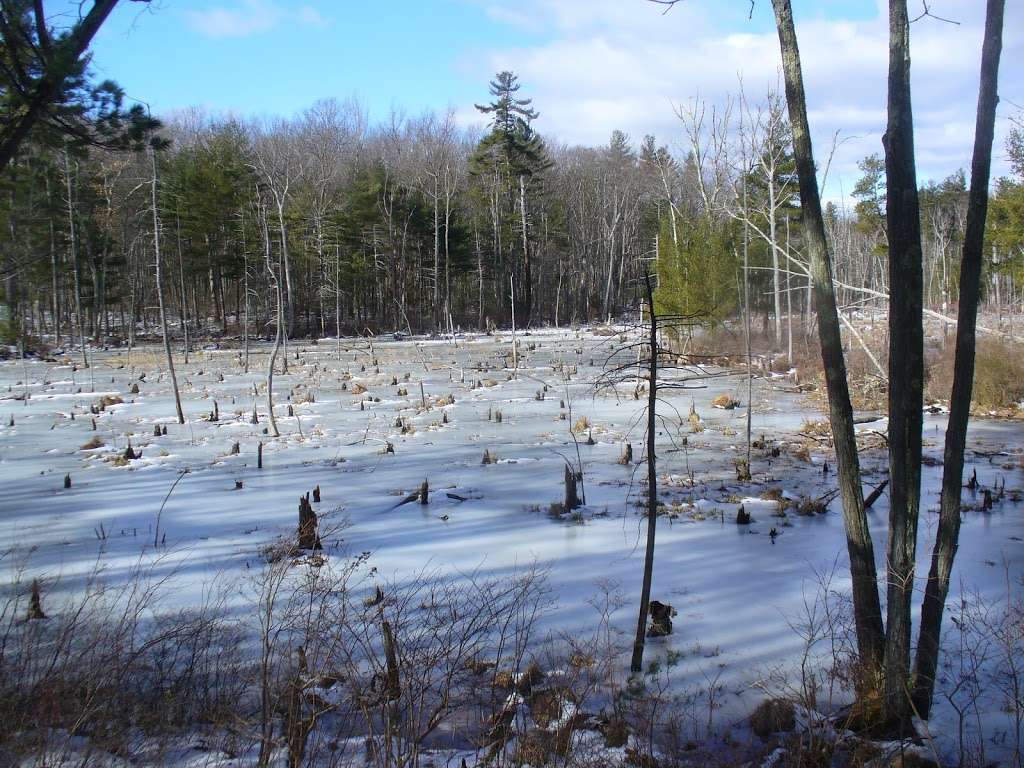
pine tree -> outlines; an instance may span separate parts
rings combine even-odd
[[[540,114],[530,106],[533,100],[516,97],[521,86],[513,72],[502,71],[489,83],[493,101],[485,105],[475,105],[480,112],[491,115],[491,130],[480,142],[471,160],[476,176],[488,175],[492,183],[491,191],[495,255],[500,259],[501,243],[500,228],[509,226],[514,219],[519,229],[522,266],[520,316],[528,326],[532,312],[533,279],[529,224],[529,209],[540,188],[540,177],[551,165],[543,140],[530,125]],[[510,245],[516,238],[508,237]]]

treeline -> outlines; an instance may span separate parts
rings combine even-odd
[[[679,113],[684,146],[672,152],[649,135],[636,145],[619,130],[601,147],[568,147],[546,142],[532,128],[537,115],[513,74],[503,71],[490,84],[490,101],[477,108],[491,121],[483,133],[457,127],[452,114],[398,115],[372,126],[358,102],[321,101],[291,120],[249,121],[187,113],[169,119],[146,152],[29,141],[0,178],[7,341],[50,336],[58,343],[123,339],[159,328],[155,231],[159,237],[164,307],[174,334],[273,337],[279,309],[288,336],[376,331],[445,332],[456,328],[571,323],[610,319],[634,306],[638,278],[657,260],[660,307],[719,321],[746,309],[770,328],[780,349],[795,318],[811,310],[790,134],[782,103],[773,93],[757,106],[742,98],[717,112],[697,103]],[[829,205],[828,216],[843,306],[885,305],[887,272],[883,165],[877,155],[865,159],[850,210]],[[967,193],[962,172],[921,189],[927,304],[941,310],[955,304]],[[989,282],[992,300],[1002,306],[1020,301],[1024,198],[1020,179],[1000,181],[992,206]],[[1020,131],[1013,132],[1009,149],[1020,172]]]

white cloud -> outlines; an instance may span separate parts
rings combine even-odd
[[[300,22],[306,25],[320,27],[326,26],[328,21],[314,6],[304,5],[298,11],[297,17]]]
[[[212,38],[245,37],[264,33],[273,29],[284,23],[298,23],[308,26],[325,26],[328,22],[315,7],[303,4],[297,11],[285,10],[271,0],[238,0],[230,6],[217,5],[201,11],[188,11],[187,16],[189,24],[201,35]]]
[[[745,3],[685,2],[663,16],[657,8],[640,0],[471,0],[483,5],[494,20],[547,31],[547,40],[535,45],[474,54],[462,63],[467,71],[491,74],[502,69],[513,69],[541,114],[537,129],[566,143],[604,144],[614,128],[625,130],[637,140],[648,132],[669,144],[683,136],[672,107],[699,96],[711,103],[723,103],[728,93],[736,93],[740,76],[749,97],[756,99],[779,83],[780,56],[767,2],[756,5],[759,20],[745,21]],[[818,163],[825,164],[836,131],[842,139],[833,158],[829,195],[837,198],[841,186],[848,191],[859,174],[856,162],[871,152],[880,152],[885,119],[888,42],[884,3],[879,3],[874,18],[858,20],[796,17]],[[985,4],[960,0],[933,0],[930,5],[935,14],[959,21],[958,26],[926,18],[912,25],[912,64],[916,138],[920,179],[937,178],[969,165]],[[1000,92],[1005,99],[1024,104],[1024,80],[1016,64],[1024,53],[1024,7],[1007,4]],[[744,7],[741,14],[722,6]],[[1007,172],[997,161],[995,173]],[[1001,143],[1005,125],[996,136]]]

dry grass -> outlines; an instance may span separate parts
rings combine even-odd
[[[1024,344],[998,339],[982,337],[977,340],[972,402],[972,410],[988,413],[995,411],[1005,416],[1023,415],[1019,405],[1024,399]],[[952,387],[955,351],[953,342],[949,344],[928,362],[926,394],[930,400],[944,402],[948,401]]]

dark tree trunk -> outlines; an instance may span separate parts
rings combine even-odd
[[[818,317],[818,330],[829,401],[829,413],[837,458],[838,476],[851,570],[854,615],[860,660],[871,670],[880,667],[883,658],[884,638],[872,542],[865,514],[854,428],[831,266],[817,181],[807,114],[799,49],[789,0],[772,0],[782,53],[786,95],[792,130],[801,201],[806,229],[814,299]]]
[[[976,320],[981,290],[980,286],[995,117],[998,100],[997,90],[1005,0],[988,0],[969,196],[960,275],[960,289],[953,385],[950,402],[950,413],[945,439],[944,462],[940,517],[922,609],[915,667],[914,709],[922,717],[928,717],[934,692],[934,679],[937,667],[942,619],[959,535],[961,493],[965,446],[974,373]]]
[[[890,27],[887,130],[883,138],[886,160],[886,223],[889,246],[889,439],[890,493],[885,664],[885,690],[886,718],[895,724],[905,722],[910,715],[908,683],[910,661],[911,609],[914,585],[915,555],[920,498],[922,417],[923,411],[923,272],[920,217],[914,150],[913,123],[910,81],[910,28],[906,0],[889,0],[889,23]]]
[[[642,669],[642,665],[652,580],[658,503],[655,448],[656,426],[657,378],[657,357],[658,353],[657,332],[658,325],[650,277],[646,275],[646,302],[648,307],[650,320],[650,334],[649,381],[647,415],[647,447],[648,521],[643,580],[637,628],[631,660],[631,673],[639,673]]]

